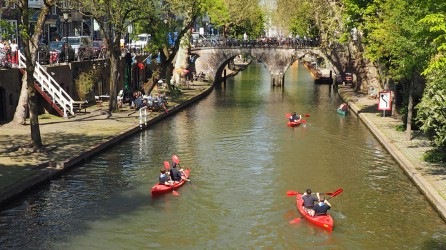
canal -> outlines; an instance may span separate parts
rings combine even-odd
[[[198,103],[170,118],[163,121],[88,161],[49,184],[14,202],[0,212],[0,249],[311,249],[444,249],[446,245],[446,225],[396,163],[355,115],[339,116],[334,109],[342,102],[329,85],[315,85],[304,67],[296,63],[287,71],[284,89],[271,87],[269,72],[260,64],[254,64],[228,81],[226,85],[218,85],[210,95]],[[307,188],[321,192],[333,192],[340,187],[345,191],[329,201],[333,206],[330,212],[335,221],[334,232],[329,233],[303,220],[292,226],[289,221],[300,216],[296,210],[294,197],[286,197],[287,190],[303,191]],[[191,181],[178,190],[179,196],[169,194],[156,198],[151,198],[150,189],[157,182],[159,169],[175,153],[183,166],[191,168]],[[288,128],[284,114],[294,112],[308,114],[306,127]]]

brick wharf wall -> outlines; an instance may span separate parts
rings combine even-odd
[[[21,72],[17,69],[1,69],[0,72],[0,122],[8,121],[12,119],[17,105],[20,93],[21,87]]]
[[[95,60],[93,61],[71,62],[69,65],[65,64],[47,66],[47,70],[50,74],[69,95],[75,100],[79,100],[76,90],[75,81],[80,72],[86,72],[93,69],[93,68],[98,69],[99,81],[94,88],[94,94],[90,103],[94,103],[94,95],[102,95],[109,94],[110,65],[108,60]],[[12,68],[10,69],[0,69],[0,123],[5,123],[11,121],[14,115],[19,98],[21,87],[21,81],[22,75],[18,68]],[[123,89],[124,87],[124,59],[122,59],[119,73],[118,90]],[[45,102],[42,98],[38,98],[39,105],[42,109],[50,110],[50,105]],[[145,55],[137,58],[138,62],[140,62],[147,57]],[[135,64],[133,67],[137,67]]]

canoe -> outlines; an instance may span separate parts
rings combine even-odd
[[[300,125],[301,124],[301,120],[296,121],[298,122],[293,122],[289,121],[287,122],[287,126],[292,127],[296,127]]]
[[[345,111],[341,109],[338,108],[337,111],[338,114],[345,116],[347,112],[348,111]]]
[[[312,216],[307,213],[303,206],[302,194],[298,193],[296,196],[297,201],[296,204],[297,208],[302,215],[308,221],[331,232],[332,232],[333,224],[334,222],[332,218],[329,214],[325,215],[317,216]]]
[[[151,190],[152,195],[157,195],[165,193],[172,192],[173,190],[178,188],[185,184],[188,181],[182,180],[179,182],[174,184],[174,186],[163,185],[158,183],[153,186]],[[190,170],[188,167],[185,171],[186,176],[189,176]]]

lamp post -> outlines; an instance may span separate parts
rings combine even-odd
[[[65,11],[64,13],[63,11],[63,17],[65,24],[66,41],[66,44],[64,44],[65,48],[65,60],[68,64],[69,60],[69,54],[68,56],[69,51],[68,46],[69,46],[68,39],[68,26],[69,12]]]

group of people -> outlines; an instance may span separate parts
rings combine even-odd
[[[167,113],[167,97],[163,93],[158,93],[154,96],[150,95],[145,95],[143,91],[138,90],[133,92],[133,95],[125,97],[126,96],[123,90],[118,93],[117,100],[118,104],[118,108],[121,108],[123,104],[128,102],[131,108],[138,110],[143,107],[147,107],[150,110],[155,111],[163,109]]]
[[[189,181],[188,177],[185,173],[183,168],[178,164],[174,162],[172,162],[172,166],[168,172],[165,168],[161,168],[160,171],[159,180],[159,184],[164,185],[172,186],[176,183],[178,183],[183,180],[185,181]],[[179,169],[176,167],[179,166]]]
[[[10,64],[18,64],[18,55],[19,47],[14,38],[10,43],[8,40],[4,40],[0,39],[0,54],[2,63],[6,62]]]
[[[312,193],[311,189],[307,189],[305,193],[303,194],[302,199],[304,203],[303,205],[305,210],[306,210],[309,215],[314,216],[326,215],[327,211],[331,208],[331,205],[325,197],[318,194],[317,192],[316,195],[317,197],[313,196]]]

